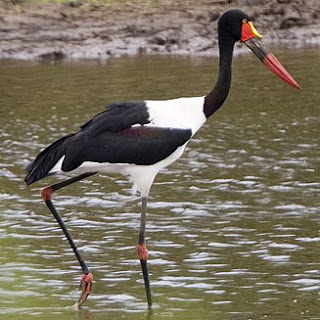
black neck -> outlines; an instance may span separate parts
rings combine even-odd
[[[220,56],[219,65],[219,76],[217,81],[212,91],[205,97],[204,110],[205,116],[208,118],[216,111],[221,107],[228,95],[231,83],[231,68],[233,53],[234,46],[235,42],[233,38],[223,32],[219,32],[219,52]]]

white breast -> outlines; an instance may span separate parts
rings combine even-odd
[[[204,97],[194,97],[190,98],[181,98],[169,100],[159,101],[146,101],[147,107],[150,115],[149,119],[151,123],[150,125],[162,127],[181,128],[185,129],[187,128],[191,129],[193,134],[201,127],[206,120],[206,118],[203,112],[204,101]]]

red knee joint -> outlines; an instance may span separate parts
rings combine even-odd
[[[140,260],[144,260],[145,262],[148,258],[148,253],[147,248],[145,243],[141,244],[140,243],[137,247],[137,252]]]
[[[43,200],[44,201],[51,200],[52,198],[53,190],[50,185],[46,187],[41,190],[41,196]]]
[[[87,274],[82,274],[81,281],[85,283],[89,283],[93,281],[93,276],[91,272]]]

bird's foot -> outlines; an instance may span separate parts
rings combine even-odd
[[[148,251],[145,243],[144,243],[137,245],[137,252],[140,260],[145,261],[148,259]]]
[[[89,295],[90,295],[92,286],[93,276],[91,272],[87,274],[82,274],[81,280],[79,288],[81,291],[80,298],[79,296],[78,303],[79,308],[86,300]]]

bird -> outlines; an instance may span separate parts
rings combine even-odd
[[[187,144],[206,121],[222,106],[228,95],[231,83],[231,74],[233,54],[235,43],[239,41],[243,43],[276,75],[296,89],[301,89],[299,85],[261,40],[262,36],[256,29],[252,21],[248,15],[239,9],[230,9],[221,15],[218,22],[219,66],[218,78],[212,90],[204,96],[175,98],[168,100],[148,100],[119,102],[111,103],[101,112],[94,116],[80,127],[79,131],[62,137],[44,149],[27,167],[25,180],[26,184],[30,185],[46,177],[54,175],[65,175],[67,179],[45,187],[41,189],[41,197],[57,221],[73,250],[82,270],[82,275],[80,284],[81,292],[77,304],[80,308],[91,292],[93,276],[77,247],[61,216],[57,211],[52,201],[53,193],[66,186],[96,174],[105,173],[117,173],[128,177],[133,181],[134,189],[141,195],[141,214],[138,238],[137,251],[141,266],[144,282],[148,307],[152,307],[152,300],[150,280],[147,261],[148,255],[145,238],[146,232],[146,220],[149,191],[158,172],[180,158]]]

